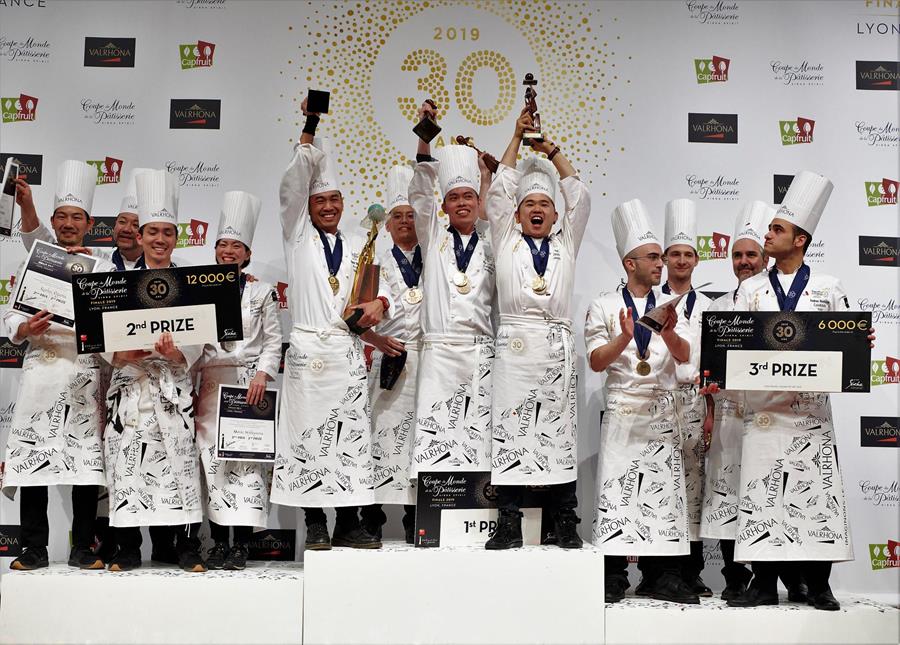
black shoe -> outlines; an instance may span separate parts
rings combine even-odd
[[[814,606],[816,610],[832,611],[836,611],[840,609],[840,605],[834,596],[829,586],[823,591],[815,595],[809,595],[807,602],[810,606]]]
[[[689,585],[688,586],[676,572],[663,571],[653,584],[649,591],[649,597],[658,600],[686,604],[699,604],[699,598]]]
[[[178,557],[178,566],[183,570],[189,572],[202,573],[207,571],[207,567],[199,553],[199,550],[191,547],[182,549]]]
[[[310,550],[330,550],[332,546],[326,524],[317,522],[307,525],[306,530],[305,549]]]
[[[725,589],[721,592],[721,600],[730,601],[738,598],[747,591],[747,584],[742,580],[733,580],[728,582],[727,580]]]
[[[41,568],[45,568],[49,566],[47,547],[25,547],[24,552],[10,564],[10,570],[29,571]]]
[[[577,530],[577,526],[581,521],[574,512],[568,512],[566,513],[560,513],[555,517],[554,528],[557,546],[566,549],[581,549],[583,546],[583,541]]]
[[[224,569],[229,570],[241,570],[245,569],[249,551],[247,546],[242,544],[236,544],[231,547],[224,562]]]
[[[96,552],[97,557],[101,560],[104,566],[113,560],[114,555],[115,557],[116,547],[115,543],[110,537],[106,537],[101,543]]]
[[[383,533],[382,525],[378,524],[371,523],[363,521],[361,522],[361,526],[366,533],[377,538],[377,540],[381,541]]]
[[[104,561],[89,548],[83,547],[72,547],[68,561],[68,565],[70,566],[88,570],[101,570],[105,568]]]
[[[179,557],[177,551],[174,546],[169,546],[167,545],[154,548],[151,553],[151,562],[159,564],[171,565],[175,565],[179,564]]]
[[[799,582],[788,587],[788,602],[803,603],[808,602],[809,598],[807,585],[803,582]]]
[[[139,549],[126,549],[120,548],[110,561],[108,566],[108,570],[114,572],[123,572],[142,567],[141,556]]]
[[[405,542],[408,544],[414,544],[415,531],[413,526],[404,526],[404,532]]]
[[[700,597],[713,597],[713,592],[703,581],[699,575],[692,580],[685,580],[685,582],[692,591]]]
[[[604,582],[605,600],[605,604],[612,604],[620,601],[624,599],[625,593],[629,586],[627,578],[617,575],[606,577]]]
[[[224,567],[226,559],[229,554],[229,548],[227,542],[215,542],[214,546],[207,551],[206,565],[209,569],[220,570]]]
[[[635,595],[641,597],[651,597],[651,593],[654,579],[644,575],[641,579],[638,585],[635,590]]]
[[[382,547],[381,540],[361,526],[356,527],[348,530],[336,525],[334,531],[331,542],[333,546],[340,547],[345,547],[361,549],[378,549]]]
[[[503,550],[513,548],[519,548],[523,546],[523,542],[521,524],[522,513],[518,511],[505,511],[501,510],[498,519],[498,523],[496,529],[485,544],[485,549],[490,550]]]
[[[728,607],[742,607],[746,608],[767,605],[778,605],[779,603],[777,592],[773,590],[764,590],[757,586],[751,583],[745,592],[736,598],[727,600]]]

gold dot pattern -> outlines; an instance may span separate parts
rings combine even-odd
[[[467,15],[466,8],[491,13],[515,28],[529,44],[540,69],[533,71],[540,82],[537,88],[543,131],[559,145],[576,167],[601,177],[600,167],[625,148],[614,149],[607,139],[626,110],[615,95],[615,88],[631,79],[621,78],[613,47],[620,35],[600,36],[610,28],[602,21],[600,2],[555,2],[536,0],[361,0],[357,2],[329,3],[307,0],[306,18],[298,44],[299,56],[291,58],[281,76],[293,77],[292,90],[284,95],[292,103],[283,120],[300,128],[303,120],[299,107],[308,87],[331,91],[331,112],[321,120],[320,135],[331,137],[348,212],[361,213],[373,197],[381,198],[386,172],[392,164],[411,162],[410,141],[392,142],[371,112],[373,75],[378,55],[391,33],[414,16],[436,8],[451,7],[459,9],[460,18]],[[481,49],[473,53],[460,68],[453,91],[459,111],[470,121],[489,126],[516,119],[524,91],[518,78],[509,84],[507,63],[499,52]],[[443,107],[451,101],[447,91],[446,66],[438,51],[417,48],[403,60],[408,72],[420,65],[423,74],[416,87]],[[471,94],[474,71],[489,66],[498,75],[500,92],[494,107],[478,106]],[[421,96],[397,99],[403,116],[413,122]],[[490,34],[482,32],[480,45],[490,42]],[[517,88],[511,97],[505,88]]]

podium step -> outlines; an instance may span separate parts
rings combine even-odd
[[[119,643],[123,644],[222,643],[302,643],[303,568],[299,563],[249,563],[246,570],[238,572],[212,571],[202,574],[184,572],[173,567],[145,567],[131,572],[83,571],[55,562],[49,568],[31,572],[10,572],[0,577],[0,644]]]
[[[603,557],[591,547],[575,550],[535,546],[499,552],[472,547],[425,549],[390,542],[381,551],[339,550],[306,553],[305,573],[304,643],[312,645],[369,643],[374,644],[416,643],[432,644],[563,643],[600,643],[603,639]]]
[[[718,598],[701,599],[701,605],[683,605],[629,596],[622,602],[606,606],[606,645],[658,644],[662,645],[689,644],[836,644],[897,644],[900,633],[900,611],[895,607],[861,597],[838,594],[841,610],[830,612],[817,610],[805,604],[788,603],[785,595],[781,596],[779,605],[753,608],[731,608]]]

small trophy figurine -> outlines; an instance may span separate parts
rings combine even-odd
[[[526,87],[525,94],[525,106],[532,118],[533,122],[533,131],[523,133],[523,143],[530,146],[534,143],[540,143],[544,141],[544,136],[541,129],[540,117],[536,101],[537,93],[534,88],[538,82],[534,77],[532,73],[526,73],[523,83]]]
[[[499,163],[495,157],[489,153],[484,153],[474,145],[471,137],[465,137],[459,134],[455,139],[458,144],[467,146],[473,148],[479,156],[484,155],[483,160],[489,171],[494,174],[498,171]]]
[[[369,228],[368,238],[359,255],[348,305],[343,314],[343,318],[350,331],[358,335],[364,333],[368,328],[359,326],[358,322],[363,313],[362,309],[353,307],[373,301],[377,298],[379,285],[380,266],[374,263],[375,257],[375,244],[378,233],[378,226],[386,217],[384,209],[380,204],[374,204],[367,210],[367,215],[360,224],[364,227]]]
[[[426,143],[430,143],[442,130],[427,112],[412,130],[420,139]],[[437,104],[431,99],[426,99],[426,103],[435,111],[437,110]]]

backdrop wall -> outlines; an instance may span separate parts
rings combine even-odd
[[[525,72],[535,73],[544,129],[563,148],[593,192],[593,215],[581,250],[572,315],[578,330],[592,298],[618,284],[622,275],[608,216],[615,204],[638,196],[649,205],[661,234],[664,202],[677,197],[695,198],[699,208],[698,234],[706,248],[695,279],[722,293],[735,285],[729,260],[717,250],[744,201],[779,199],[794,172],[809,168],[830,177],[836,185],[809,257],[814,269],[841,277],[856,308],[872,310],[880,338],[873,354],[871,394],[835,396],[833,404],[857,560],[834,568],[833,585],[838,589],[897,595],[898,571],[883,553],[888,541],[900,538],[897,446],[899,357],[897,67],[898,3],[887,0],[832,2],[566,2],[416,1],[312,2],[217,0],[72,1],[0,0],[0,152],[28,161],[39,215],[49,218],[57,165],[68,157],[95,162],[104,174],[95,196],[95,216],[115,216],[124,186],[118,184],[133,167],[167,167],[181,177],[181,234],[176,259],[186,263],[210,263],[222,194],[231,188],[252,191],[264,201],[251,272],[282,287],[286,278],[278,219],[278,184],[302,125],[299,104],[309,87],[332,91],[331,109],[318,131],[332,138],[345,189],[345,231],[364,234],[357,224],[369,203],[380,201],[387,167],[414,158],[416,141],[411,131],[416,105],[430,95],[444,110],[439,146],[458,134],[472,136],[480,148],[502,154],[521,106]],[[585,535],[589,535],[603,378],[585,371],[583,343],[579,352],[580,488]],[[0,458],[14,407],[19,376],[15,348],[0,338]],[[11,296],[9,280],[26,254],[19,236],[0,239],[0,306]],[[0,499],[0,565],[6,569],[2,541],[14,541],[19,505]],[[68,520],[68,502],[52,495],[52,526],[61,529]],[[275,509],[271,525],[292,528],[299,523],[292,509]],[[51,558],[62,559],[68,547],[60,530],[52,530]],[[718,551],[710,547],[708,582],[717,583]]]

